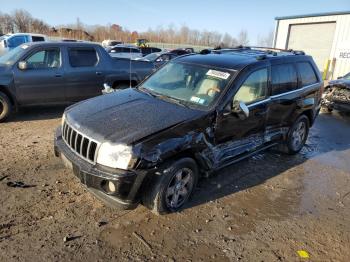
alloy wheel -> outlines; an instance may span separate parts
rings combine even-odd
[[[298,123],[294,129],[292,135],[292,145],[295,150],[298,150],[303,144],[305,139],[306,133],[306,126],[305,122],[302,121]]]
[[[166,205],[171,209],[176,209],[183,205],[185,203],[189,196],[192,190],[193,186],[194,179],[194,175],[192,170],[188,168],[183,168],[179,170],[178,170],[172,178],[165,192],[166,196],[165,197]]]

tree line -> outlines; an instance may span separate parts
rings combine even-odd
[[[223,34],[216,31],[200,30],[192,29],[185,25],[178,28],[172,24],[167,27],[160,26],[154,29],[151,28],[144,32],[130,31],[117,24],[101,25],[87,25],[83,23],[77,18],[76,23],[72,24],[56,26],[52,26],[40,19],[33,17],[27,10],[18,9],[10,14],[6,13],[0,13],[0,34],[20,32],[27,32],[44,34],[53,37],[84,40],[100,42],[106,39],[112,39],[127,42],[134,42],[139,38],[145,38],[152,42],[179,44],[188,44],[192,45],[230,47],[249,44],[249,38],[247,30],[241,30],[237,36],[233,36],[227,33]],[[267,46],[272,44],[271,32],[265,37],[259,37],[257,40]]]

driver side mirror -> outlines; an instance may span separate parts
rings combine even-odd
[[[234,101],[232,105],[232,107],[231,111],[236,114],[237,114],[240,119],[243,120],[247,119],[249,116],[249,109],[247,105],[244,102],[240,101]]]
[[[26,61],[20,61],[18,64],[18,68],[21,70],[27,70],[28,69],[28,65]]]

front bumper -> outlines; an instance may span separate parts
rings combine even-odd
[[[54,148],[55,156],[61,157],[66,166],[73,170],[73,172],[85,186],[92,193],[99,199],[108,205],[113,207],[117,207],[121,209],[135,209],[139,203],[139,190],[146,175],[146,171],[131,171],[112,169],[97,165],[94,165],[82,159],[67,146],[62,137],[61,127],[56,130],[54,141]],[[106,188],[106,184],[110,182],[114,183],[115,191],[110,193]]]

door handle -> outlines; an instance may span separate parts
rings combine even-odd
[[[97,71],[96,74],[97,75],[102,75],[102,72]]]
[[[57,73],[56,72],[55,77],[62,77],[62,74]]]

